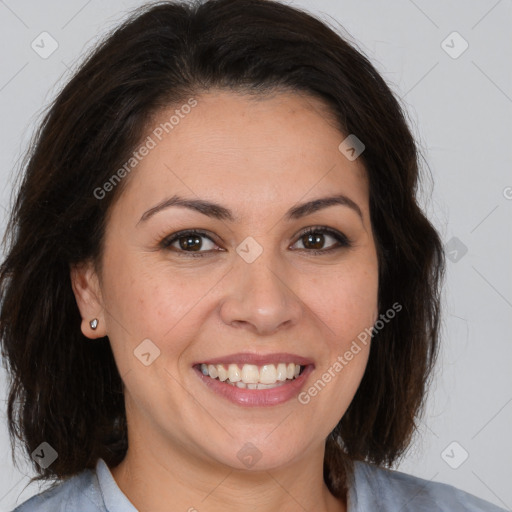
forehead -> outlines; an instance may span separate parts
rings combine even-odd
[[[173,194],[210,199],[228,206],[241,218],[257,214],[271,205],[289,205],[304,200],[334,193],[344,193],[360,204],[362,210],[366,208],[368,200],[366,172],[360,158],[350,162],[337,148],[346,136],[337,128],[333,115],[322,101],[312,96],[290,92],[285,92],[264,96],[247,95],[223,91],[217,91],[185,100],[182,105],[174,105],[158,112],[149,123],[144,136],[150,150],[140,161],[131,175],[123,196],[130,201],[131,209],[139,211]]]

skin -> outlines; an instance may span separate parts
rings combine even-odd
[[[108,335],[125,390],[129,441],[128,453],[121,464],[110,470],[117,484],[139,511],[195,510],[231,512],[248,509],[260,512],[308,510],[345,512],[347,503],[332,496],[323,480],[324,441],[352,401],[367,364],[369,345],[361,345],[362,350],[305,406],[296,399],[269,407],[241,407],[210,391],[191,368],[195,362],[238,352],[290,352],[311,358],[316,366],[303,389],[307,389],[348,349],[355,338],[377,320],[378,262],[370,218],[368,182],[361,158],[350,162],[337,148],[345,136],[336,127],[321,100],[289,91],[257,98],[220,90],[196,97],[198,104],[138,165],[127,179],[126,188],[113,206],[107,225],[101,274],[89,262],[71,269],[74,293],[83,318],[82,330],[90,339]],[[173,194],[213,201],[232,210],[238,222],[215,219],[182,207],[169,207],[140,222],[143,213]],[[336,193],[345,194],[360,207],[363,218],[346,205],[330,206],[298,220],[284,221],[284,213],[294,205]],[[160,248],[161,240],[183,229],[201,229],[212,235],[201,239],[204,258],[189,257],[178,240],[173,249]],[[324,226],[345,234],[354,244],[323,255],[311,252],[340,245],[328,233],[317,247],[300,233],[309,226]],[[160,355],[147,367],[134,354],[135,348],[147,337],[160,349]],[[253,263],[247,263],[235,250],[250,235],[264,251]],[[258,448],[262,459],[248,469],[236,455],[248,441]],[[175,106],[155,117],[153,128],[173,115]],[[93,317],[100,321],[94,332],[88,324]]]

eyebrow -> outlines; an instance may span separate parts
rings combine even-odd
[[[172,207],[182,207],[190,209],[212,218],[234,222],[238,222],[238,217],[236,217],[230,209],[216,203],[200,199],[184,198],[176,195],[171,198],[165,199],[145,212],[141,217],[137,224],[146,221],[157,213],[165,209]],[[296,220],[331,206],[338,205],[346,206],[356,212],[363,221],[363,215],[359,206],[350,198],[342,194],[315,199],[295,206],[289,209],[284,216],[286,221]]]

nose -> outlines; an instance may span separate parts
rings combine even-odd
[[[268,335],[285,328],[290,328],[298,324],[303,314],[304,308],[301,300],[294,290],[294,279],[289,270],[284,269],[283,265],[278,266],[268,253],[264,251],[253,263],[248,263],[241,258],[235,262],[235,267],[229,274],[229,285],[225,288],[226,292],[220,307],[220,315],[223,322],[229,326],[246,329],[256,334],[263,335]]]

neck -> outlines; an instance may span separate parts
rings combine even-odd
[[[321,512],[346,512],[346,500],[336,498],[331,494],[323,480],[323,446],[287,467],[260,471],[234,469],[200,455],[195,457],[182,446],[171,451],[153,450],[152,446],[163,446],[159,444],[130,442],[130,447],[123,461],[110,471],[120,489],[140,512],[163,512],[169,510],[169,504],[175,510],[194,512],[207,508],[209,512],[237,512],[249,508],[256,512],[295,512],[300,509]]]

